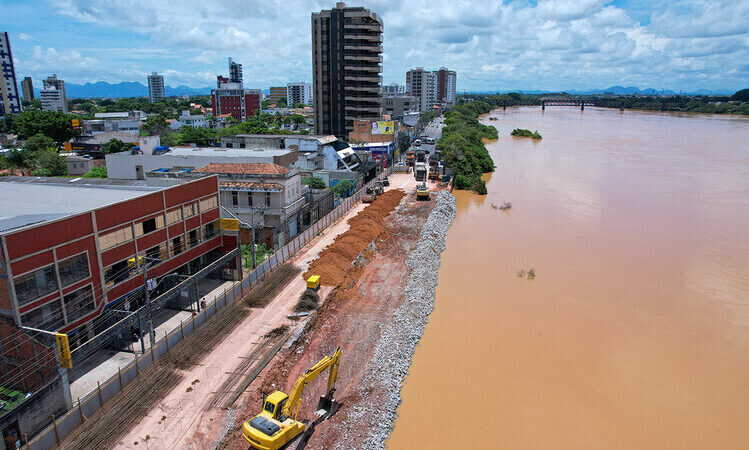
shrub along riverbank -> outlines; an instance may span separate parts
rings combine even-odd
[[[437,144],[437,148],[441,153],[446,165],[455,171],[454,187],[458,189],[472,190],[480,194],[487,194],[485,182],[481,178],[483,173],[493,172],[495,167],[493,161],[484,145],[484,139],[494,140],[498,139],[497,129],[491,126],[487,126],[478,122],[478,117],[504,104],[511,105],[515,104],[516,99],[510,96],[489,96],[476,100],[454,106],[451,110],[446,113],[445,126],[442,131],[442,135]]]

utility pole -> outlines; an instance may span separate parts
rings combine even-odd
[[[148,316],[149,333],[151,346],[153,346],[155,341],[155,333],[153,325],[153,319],[152,308],[149,295],[148,283],[147,268],[147,260],[152,258],[150,258],[145,255],[143,257],[144,262],[143,266],[144,288],[145,301],[147,306]],[[141,344],[143,347],[142,335],[141,331]]]

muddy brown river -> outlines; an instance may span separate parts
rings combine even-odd
[[[670,114],[561,107],[523,107],[496,111],[481,121],[498,127],[500,140],[488,146],[498,170],[486,178],[489,195],[483,197],[457,190],[458,214],[447,235],[447,248],[442,257],[435,309],[415,354],[402,392],[403,400],[388,449],[442,448],[561,449],[749,449],[749,118]],[[512,128],[536,129],[544,136],[542,141],[510,137]],[[506,201],[513,203],[509,212],[493,208]],[[528,279],[529,270],[535,269],[535,279]]]

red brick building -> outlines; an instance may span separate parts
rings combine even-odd
[[[217,176],[193,180],[183,180],[165,187],[146,186],[141,182],[81,179],[70,181],[21,177],[4,177],[0,182],[0,319],[7,324],[68,333],[86,335],[96,331],[91,322],[109,308],[134,310],[143,297],[144,269],[149,279],[177,271],[192,273],[223,252],[223,246],[234,248],[237,239],[220,235]]]
[[[224,114],[229,114],[235,119],[239,121],[244,121],[249,117],[253,116],[260,108],[261,102],[261,91],[256,89],[241,89],[237,83],[220,83],[219,81],[220,88],[211,90],[211,95],[213,114],[217,116]],[[237,87],[232,85],[237,84]]]

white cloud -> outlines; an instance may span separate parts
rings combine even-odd
[[[23,41],[28,41],[34,38],[30,35],[25,33],[19,33],[18,36],[19,39]]]
[[[697,0],[643,1],[631,8],[614,5],[610,0],[545,0],[519,2],[455,0],[369,0],[362,3],[382,17],[385,25],[384,46],[385,52],[384,81],[404,83],[405,71],[418,65],[433,69],[445,65],[458,71],[458,89],[566,89],[604,87],[625,82],[643,87],[700,88],[738,87],[746,82],[749,53],[749,0]],[[144,36],[152,48],[127,52],[127,40],[121,43],[125,50],[112,52],[90,50],[100,64],[88,73],[88,80],[156,70],[169,74],[168,84],[210,85],[217,75],[226,73],[226,57],[233,57],[244,65],[245,81],[248,86],[263,87],[288,80],[311,80],[310,13],[333,6],[334,1],[270,0],[182,0],[178,7],[169,2],[146,0],[52,0],[64,19],[59,23],[82,22],[81,31],[89,26]],[[711,86],[703,85],[696,75],[698,70],[707,73]],[[81,69],[93,63],[80,55],[74,65]],[[60,56],[44,55],[51,62]]]

